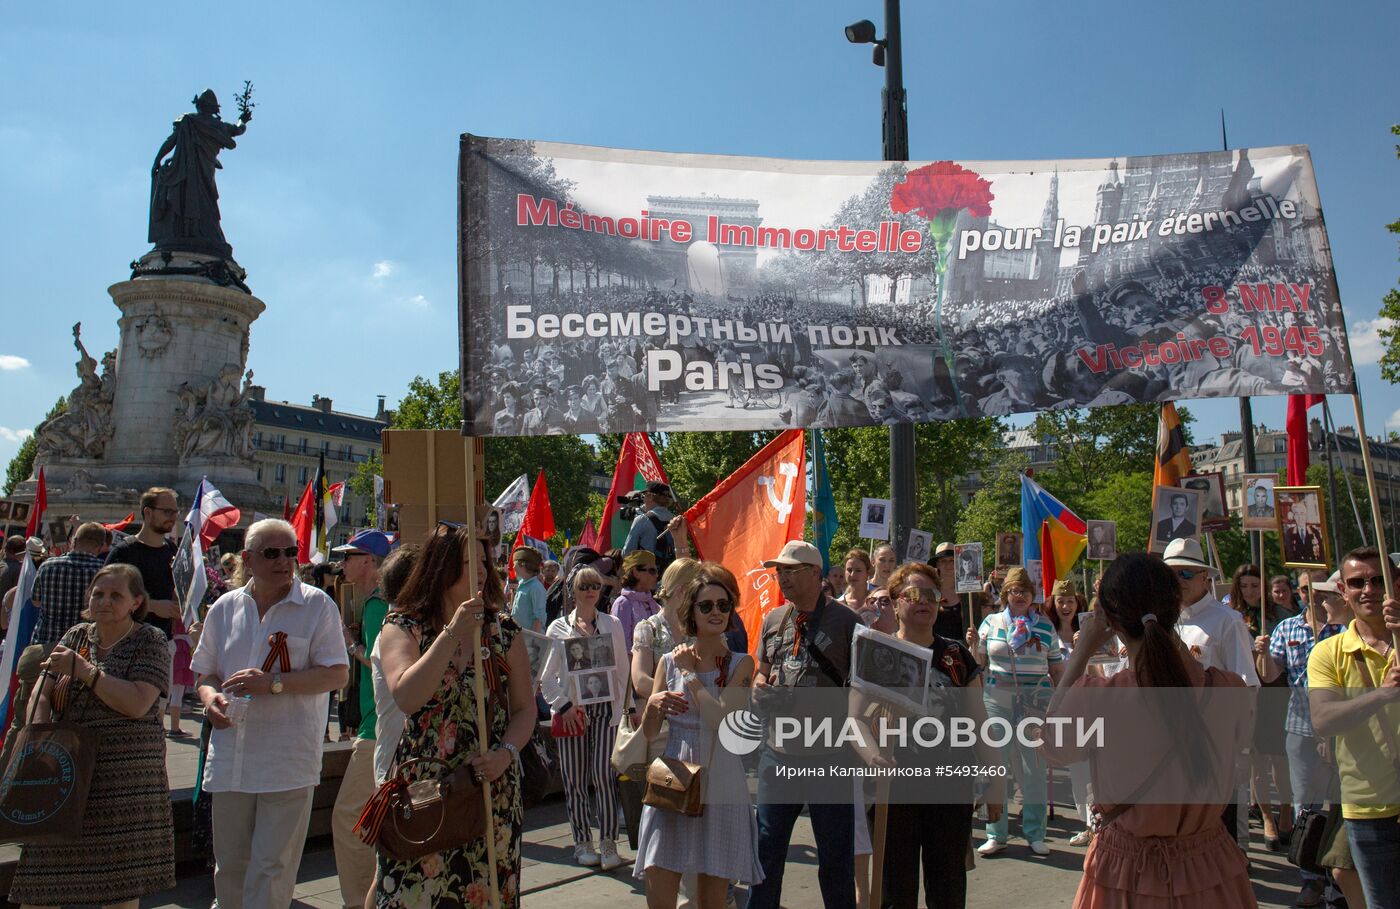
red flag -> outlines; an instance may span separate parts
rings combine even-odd
[[[556,533],[549,497],[545,474],[541,468],[534,486],[522,521],[520,533],[520,543],[525,544],[525,536],[544,543]]]
[[[318,508],[315,492],[316,477],[313,477],[308,483],[296,507],[291,523],[296,534],[298,546],[298,564],[308,564],[311,560],[311,553],[316,549],[316,519]]]
[[[102,525],[107,531],[120,531],[124,529],[135,521],[135,512],[131,512],[123,519],[115,523]]]
[[[592,517],[586,519],[585,525],[580,535],[578,545],[587,548],[598,549],[598,533]]]
[[[670,484],[646,432],[633,432],[626,435],[619,455],[612,482],[592,547],[601,552],[613,548],[622,548],[631,525],[617,517],[617,497],[644,488],[646,483],[657,481]]]
[[[1306,472],[1310,462],[1307,412],[1311,407],[1324,401],[1326,396],[1317,394],[1291,394],[1288,399],[1286,422],[1287,444],[1287,485],[1293,486],[1306,485]]]
[[[685,513],[691,541],[699,557],[719,562],[734,573],[740,584],[739,616],[746,627],[751,654],[757,650],[764,615],[782,604],[773,572],[762,567],[763,560],[773,558],[788,541],[802,538],[806,508],[806,487],[804,431],[788,430],[778,436]]]
[[[26,530],[26,537],[32,537],[37,536],[42,528],[42,519],[47,506],[46,486],[43,466],[38,470],[37,483],[37,488]]]

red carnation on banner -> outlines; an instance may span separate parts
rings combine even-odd
[[[958,387],[952,351],[945,334],[942,317],[945,291],[944,278],[951,249],[950,242],[959,211],[966,210],[974,217],[990,217],[994,195],[991,191],[991,183],[980,175],[951,161],[939,161],[921,167],[907,173],[904,179],[893,187],[890,199],[891,211],[901,214],[914,213],[927,219],[934,249],[937,290],[935,301],[935,320],[943,356],[956,398],[963,416],[970,416]]]
[[[893,188],[890,201],[891,210],[899,214],[913,212],[931,221],[950,210],[955,217],[957,210],[967,209],[972,216],[989,217],[991,213],[990,203],[995,199],[990,182],[978,174],[950,161],[933,162],[908,173],[905,178]]]

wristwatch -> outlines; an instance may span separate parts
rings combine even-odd
[[[270,690],[273,695],[282,693],[283,689],[283,684],[280,672],[275,671],[271,673],[272,682],[271,680]]]

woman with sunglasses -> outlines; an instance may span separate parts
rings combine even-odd
[[[669,721],[666,756],[705,767],[704,814],[696,818],[649,806],[643,808],[634,874],[646,883],[648,909],[675,909],[683,875],[697,874],[697,909],[724,909],[731,880],[751,885],[764,878],[757,854],[757,826],[741,758],[716,745],[718,728],[728,713],[747,705],[755,663],[748,654],[730,651],[725,635],[738,600],[738,586],[734,576],[721,565],[706,562],[682,595],[678,613],[684,631],[695,643],[681,645],[661,658],[643,716],[643,732],[650,740],[659,736],[663,721]]]
[[[893,634],[897,627],[897,618],[891,591],[885,587],[878,587],[870,591],[862,609],[857,612],[862,623],[882,633]]]
[[[635,626],[642,621],[659,612],[660,606],[651,593],[656,589],[659,578],[656,556],[650,550],[639,549],[625,555],[622,562],[622,590],[613,602],[609,612],[621,622],[627,652],[631,651]]]
[[[415,758],[435,758],[453,768],[470,763],[478,780],[491,782],[496,865],[501,907],[513,909],[519,905],[520,848],[524,811],[521,797],[519,753],[528,742],[537,718],[529,660],[519,628],[507,613],[503,584],[490,555],[490,543],[470,528],[442,525],[424,544],[376,641],[384,683],[407,719],[393,759],[398,766]],[[375,903],[380,909],[487,904],[489,871],[485,838],[402,863],[380,853]],[[478,728],[475,695],[478,671],[485,675],[487,729]],[[417,764],[408,770],[411,779],[441,774],[440,766]],[[479,563],[479,589],[473,591],[468,570],[473,558]],[[490,748],[484,756],[479,753],[483,736]],[[490,654],[481,666],[482,650]]]
[[[985,708],[989,716],[1005,719],[1014,726],[1026,718],[1041,714],[1063,669],[1063,658],[1053,624],[1034,607],[1034,587],[1028,573],[1021,567],[1008,568],[1001,592],[1004,611],[988,616],[978,629],[978,657],[989,671],[984,691]],[[1001,749],[1003,760],[1019,773],[1023,796],[1022,830],[1032,852],[1039,857],[1050,854],[1045,841],[1048,802],[1045,765],[1038,750],[1015,738]],[[978,850],[980,855],[993,856],[1007,848],[1009,827],[1005,804],[1001,805],[1000,818],[987,824],[988,839]]]
[[[919,876],[923,871],[925,905],[930,909],[962,909],[966,900],[966,858],[972,831],[974,792],[971,776],[938,783],[937,794],[929,793],[929,778],[914,778],[891,784],[883,871],[884,891],[879,909],[914,909],[918,906]],[[986,719],[981,696],[981,667],[963,643],[937,635],[934,630],[941,599],[938,569],[917,561],[897,568],[889,580],[898,625],[896,636],[901,640],[932,651],[930,685],[932,689],[972,689],[963,694],[947,691],[954,698],[948,710],[968,716],[979,729]],[[925,748],[912,743],[887,752],[867,746],[884,740],[879,727],[889,720],[916,720],[904,709],[871,701],[859,689],[851,689],[852,714],[865,720],[872,731],[857,748],[866,761],[876,767],[927,767],[1001,764],[995,749],[978,742],[976,751],[946,747]],[[1000,816],[1004,784],[1000,777],[991,776],[992,787],[987,796],[989,818]],[[907,799],[900,790],[910,786]]]
[[[565,796],[574,843],[574,858],[579,865],[611,871],[624,864],[616,849],[618,821],[614,776],[610,761],[618,724],[626,711],[628,665],[622,626],[618,619],[598,609],[603,590],[604,577],[590,565],[575,568],[566,581],[572,593],[573,610],[550,623],[546,635],[558,644],[551,645],[541,672],[541,692],[558,723],[567,731],[557,739]],[[609,675],[609,699],[582,704],[588,693],[579,686],[583,673],[567,669],[562,642],[596,637],[610,638],[612,661],[610,665],[599,665],[595,656],[606,649],[589,647],[594,656],[585,672],[606,671]],[[589,822],[590,795],[601,838],[595,847]]]

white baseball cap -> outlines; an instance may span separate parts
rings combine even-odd
[[[813,544],[800,540],[793,540],[786,543],[777,557],[763,562],[763,566],[770,568],[778,566],[811,565],[821,568],[823,561],[819,551]]]

